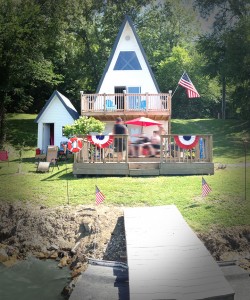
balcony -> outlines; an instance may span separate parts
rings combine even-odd
[[[133,119],[139,116],[144,116],[148,117],[152,119],[163,120],[168,120],[171,115],[171,94],[167,93],[153,94],[145,93],[147,94],[128,94],[124,93],[114,94],[87,94],[81,93],[81,116],[92,116],[102,121],[106,121],[113,120],[118,116],[123,116],[125,120]]]

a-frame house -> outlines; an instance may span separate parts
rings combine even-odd
[[[95,94],[86,94],[81,90],[81,115],[96,118],[107,124],[101,138],[98,133],[94,138],[90,136],[82,138],[85,142],[83,149],[74,158],[73,175],[115,175],[136,176],[147,175],[154,176],[161,175],[192,174],[213,174],[214,168],[212,161],[212,135],[186,136],[175,136],[171,134],[171,92],[161,93],[150,66],[143,48],[130,17],[126,16],[122,24]],[[133,138],[141,134],[141,126],[127,124],[129,135],[113,137],[123,139],[127,146],[123,154],[122,163],[118,163],[117,154],[111,141],[109,146],[104,149],[99,145],[89,145],[94,141],[106,141],[111,139],[114,122],[119,115],[125,122],[143,116],[154,120],[162,124],[164,129],[161,137],[160,152],[154,157],[130,157],[131,146],[134,142]],[[155,125],[144,128],[143,132],[151,137],[153,130],[159,130]]]
[[[166,132],[170,133],[171,101],[171,94],[167,93],[161,93],[152,71],[141,43],[130,17],[126,16],[120,29],[97,89],[96,94],[87,95],[81,92],[81,114],[87,116],[92,116],[106,122],[106,132],[110,131],[115,118],[120,115],[126,121],[137,117],[144,116],[161,122],[165,128]],[[136,131],[136,127],[129,126],[129,129]]]

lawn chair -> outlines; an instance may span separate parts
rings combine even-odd
[[[117,107],[114,103],[113,105],[113,101],[109,99],[106,99],[106,109],[109,110],[116,110],[117,108]]]
[[[46,162],[50,162],[50,167],[53,166],[52,172],[53,170],[56,165],[59,170],[58,159],[58,146],[48,146],[47,151]]]
[[[141,100],[140,105],[140,109],[145,110],[146,110],[146,100]]]
[[[50,167],[52,167],[52,172],[53,170],[56,165],[59,170],[58,159],[58,146],[48,146],[47,150],[46,161],[42,162],[39,162],[37,166],[37,172],[45,172],[49,171]]]

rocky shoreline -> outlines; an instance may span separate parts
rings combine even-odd
[[[7,266],[11,266],[20,260],[32,255],[40,259],[53,259],[57,261],[60,268],[69,267],[71,273],[72,281],[70,285],[64,288],[62,292],[65,297],[68,298],[74,285],[75,280],[80,273],[87,269],[88,258],[109,260],[126,262],[126,244],[124,226],[123,211],[122,207],[111,207],[103,205],[98,206],[84,206],[86,205],[53,207],[37,206],[15,202],[15,204],[7,203],[1,203],[0,208],[0,262]],[[232,260],[236,261],[243,269],[250,270],[250,226],[241,226],[225,229],[214,229],[206,233],[199,233],[198,235],[215,259],[223,261]]]

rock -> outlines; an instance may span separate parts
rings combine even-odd
[[[52,259],[57,259],[58,255],[58,253],[56,251],[52,251],[54,252],[50,253],[48,257]]]
[[[56,250],[56,251],[60,249],[59,248],[57,245],[53,244],[52,243],[48,249],[49,251]]]
[[[0,248],[0,263],[6,262],[9,258],[9,257],[5,248]]]
[[[8,260],[4,261],[3,264],[4,265],[7,267],[10,267],[16,264],[18,261],[16,256],[11,256]]]
[[[64,256],[60,261],[58,265],[59,268],[65,267],[68,263],[68,257],[66,256]]]
[[[48,255],[43,252],[33,252],[33,254],[36,258],[40,259],[44,259],[48,258]]]
[[[73,248],[71,249],[71,253],[76,254],[76,252],[79,246],[80,246],[80,242],[81,241],[77,242]]]
[[[92,224],[90,223],[83,223],[85,231],[88,233],[92,232]]]

